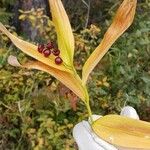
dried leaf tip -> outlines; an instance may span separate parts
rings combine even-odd
[[[130,26],[134,18],[136,5],[137,1],[138,0],[124,0],[124,1],[120,6],[118,10],[114,19],[114,24],[115,22],[118,23],[118,27],[122,28],[126,27],[126,28]]]
[[[12,55],[10,55],[7,60],[8,64],[9,64],[16,67],[21,67],[21,65],[18,61],[16,57]]]

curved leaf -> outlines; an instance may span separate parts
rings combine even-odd
[[[71,90],[80,98],[83,100],[85,99],[85,93],[84,88],[83,88],[81,79],[77,76],[79,75],[74,75],[68,72],[63,71],[53,68],[38,61],[31,61],[27,63],[21,65],[18,61],[16,57],[11,55],[8,58],[8,62],[10,65],[18,67],[22,67],[30,69],[36,69],[46,72],[50,74],[60,81]]]
[[[61,65],[56,65],[54,60],[54,56],[52,54],[51,56],[47,58],[42,55],[42,54],[37,51],[37,46],[35,45],[20,39],[9,32],[4,26],[4,24],[3,26],[1,22],[0,25],[0,31],[1,31],[9,37],[12,42],[13,42],[15,46],[28,55],[36,59],[49,66],[65,71],[71,72],[71,70],[67,69],[63,64]]]
[[[112,144],[121,147],[126,148],[130,148],[149,149],[150,147],[150,123],[143,121],[138,120],[118,115],[108,115],[103,117],[102,117],[94,122],[92,125],[92,127],[94,131],[99,137]]]
[[[61,52],[61,56],[67,65],[69,65],[69,66],[73,64],[74,47],[74,39],[71,27],[68,16],[67,15],[62,3],[61,0],[49,0],[52,15],[52,19],[54,23],[57,34],[58,44],[58,46]]]
[[[124,32],[132,23],[134,18],[136,6],[137,0],[124,0],[122,4],[120,6],[113,21],[111,25],[108,29],[104,36],[104,37],[100,44],[94,51],[91,55],[86,62],[83,67],[82,78],[84,85],[86,82],[88,77],[91,72],[101,59],[106,53],[112,45]]]
[[[10,64],[12,66],[18,67],[22,67],[22,66],[19,62],[15,56],[11,55],[10,55],[7,60],[8,64]]]

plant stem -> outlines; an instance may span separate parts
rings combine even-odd
[[[90,106],[89,101],[85,103],[86,105],[87,111],[88,109],[88,113],[90,120],[90,122],[88,123],[92,124],[93,123],[92,112]]]
[[[89,95],[86,87],[84,87],[86,95],[86,98],[84,102],[85,102],[85,105],[87,109],[90,121],[90,125],[91,124],[93,123],[92,112],[90,106],[89,99]]]

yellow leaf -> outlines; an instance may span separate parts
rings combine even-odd
[[[118,115],[108,115],[103,117],[102,117],[94,122],[92,125],[92,128],[93,130],[99,137],[112,144],[123,148],[129,148],[133,149],[134,148],[145,149],[149,149],[150,147],[150,123],[143,121],[138,120]]]
[[[73,72],[71,70],[66,68],[67,67],[63,65],[65,64],[57,65],[55,63],[54,57],[52,54],[51,56],[47,58],[42,55],[42,54],[37,51],[37,46],[35,45],[20,39],[9,32],[2,24],[1,22],[0,25],[0,31],[1,31],[9,37],[16,47],[17,47],[22,51],[28,55],[36,59],[49,66],[65,71],[69,72]]]
[[[132,23],[134,18],[136,6],[137,0],[124,0],[122,4],[120,6],[113,21],[111,25],[108,29],[104,36],[104,37],[100,44],[94,51],[91,55],[86,62],[83,67],[82,78],[84,84],[86,84],[87,79],[89,75],[91,72],[101,59],[106,53],[112,45],[125,31]]]
[[[29,69],[36,69],[41,70],[50,74],[60,81],[71,90],[80,98],[83,100],[85,100],[85,91],[83,85],[82,87],[82,82],[78,75],[77,74],[75,75],[71,73],[59,70],[55,68],[53,68],[44,64],[40,62],[36,61],[37,62],[30,62],[23,65],[25,67]]]
[[[54,23],[57,34],[58,44],[58,46],[61,51],[61,56],[65,62],[68,66],[73,65],[74,46],[74,39],[71,27],[68,16],[67,15],[62,3],[61,0],[49,0],[52,16],[53,23]]]
[[[82,86],[82,82],[78,75],[56,69],[42,63],[38,61],[31,61],[22,65],[20,64],[15,56],[10,55],[8,58],[8,63],[13,66],[20,67],[22,67],[30,69],[36,69],[41,70],[50,74],[56,78],[60,81],[71,90],[80,98],[83,100],[85,100],[85,96],[86,96],[84,87]]]

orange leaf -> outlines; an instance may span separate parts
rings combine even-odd
[[[92,70],[93,70],[98,63],[101,59],[106,53],[112,45],[125,31],[132,23],[134,18],[136,6],[137,0],[124,0],[122,4],[120,6],[113,21],[111,25],[108,29],[104,36],[104,37],[100,44],[94,51],[91,55],[86,62],[83,67],[82,78],[84,84],[86,84],[87,79]]]
[[[80,98],[83,100],[85,99],[85,94],[84,94],[85,92],[83,87],[82,84],[81,80],[78,75],[74,75],[68,72],[62,71],[51,67],[44,64],[40,62],[31,62],[24,65],[27,68],[32,69],[36,69],[44,71],[50,74],[56,78],[60,81],[71,90]]]
[[[82,82],[78,75],[63,71],[57,69],[44,64],[38,61],[31,61],[24,64],[23,65],[19,63],[16,57],[11,55],[8,58],[8,63],[13,66],[26,68],[29,69],[35,69],[40,70],[46,72],[50,74],[60,81],[71,90],[80,98],[83,100],[85,100],[85,90],[83,86],[82,87]]]

